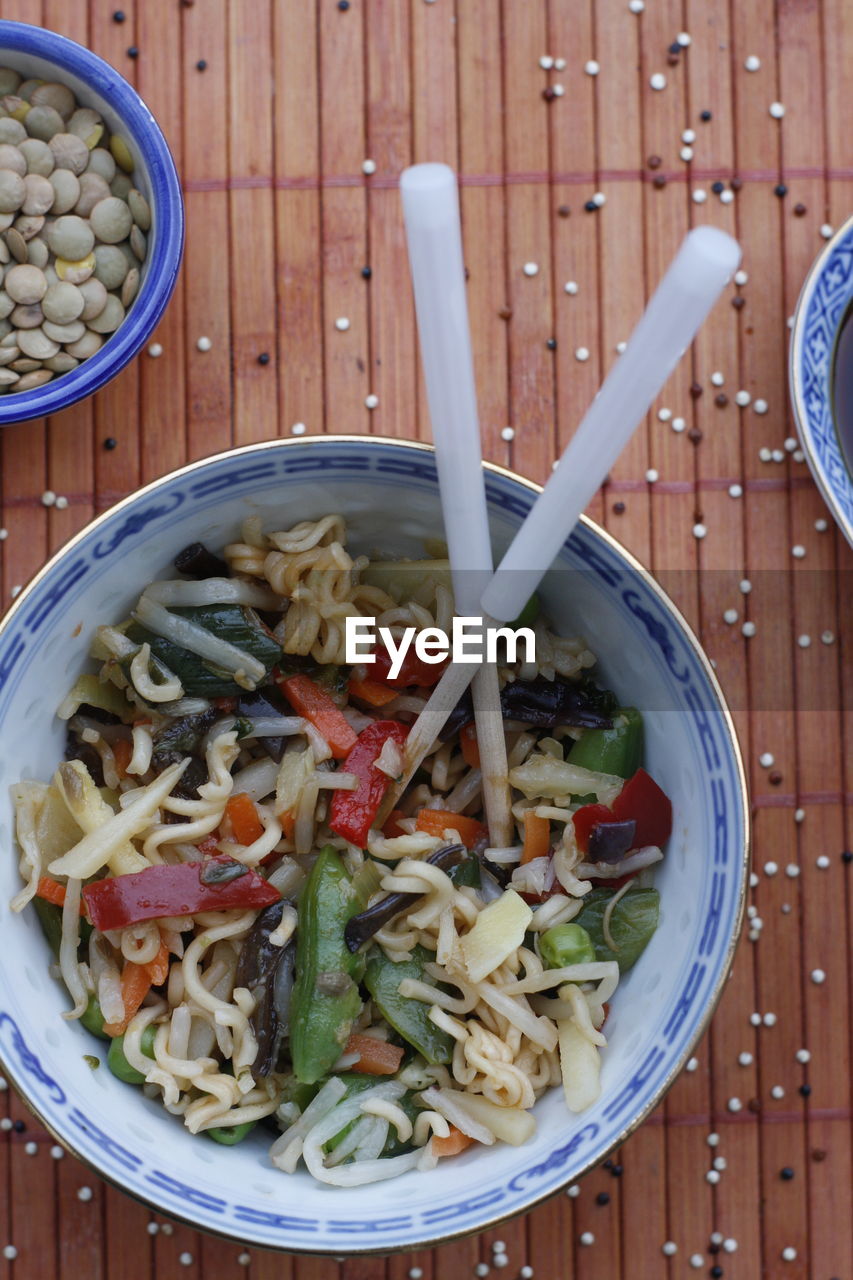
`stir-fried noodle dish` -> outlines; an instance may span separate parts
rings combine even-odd
[[[579,1112],[597,1100],[609,1000],[657,928],[659,895],[648,879],[671,832],[671,802],[643,767],[643,720],[595,680],[595,658],[583,640],[553,633],[534,596],[524,613],[536,637],[536,663],[497,653],[509,837],[491,844],[483,800],[484,782],[470,691],[449,708],[443,729],[407,782],[405,744],[445,669],[408,652],[395,676],[388,649],[377,640],[372,664],[345,663],[345,617],[371,617],[397,637],[405,627],[450,629],[454,608],[449,568],[444,560],[391,561],[350,555],[343,518],[334,514],[268,534],[253,517],[220,556],[198,543],[181,551],[169,576],[148,585],[127,617],[93,629],[90,672],[80,675],[57,712],[68,728],[65,757],[49,782],[22,781],[13,788],[22,880],[12,907],[35,909],[72,1005],[65,1013],[102,1041],[109,1070],[175,1114],[192,1134],[230,1146],[267,1129],[271,1164],[288,1174],[303,1165],[321,1183],[351,1187],[434,1166],[473,1144],[524,1143],[535,1132],[534,1103],[548,1089],[561,1085],[569,1111]]]

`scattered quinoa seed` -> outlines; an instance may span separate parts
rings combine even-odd
[[[817,985],[822,985],[826,979],[825,971],[819,968],[811,970],[810,977],[812,982]]]
[[[379,397],[374,393],[369,393],[365,399],[365,407],[370,410],[375,409],[379,403]]]
[[[764,1013],[763,1020],[764,1026],[771,1027],[777,1023],[777,1016],[772,1012]]]
[[[598,62],[591,59],[586,62],[584,68],[585,73],[590,76],[597,76],[600,70],[600,66]]]
[[[584,362],[589,359],[590,353],[588,349],[584,347],[578,347],[575,351],[575,358],[580,362]]]
[[[83,1202],[88,1202],[92,1200],[94,1193],[91,1187],[83,1185],[77,1190],[77,1199]]]
[[[505,441],[509,442],[513,440],[515,436],[514,428],[507,426],[501,430],[501,438]]]
[[[651,88],[656,91],[660,91],[664,89],[667,83],[665,75],[659,72],[657,72],[651,75],[649,82]]]
[[[785,113],[785,108],[783,104],[779,102],[772,102],[769,107],[769,114],[775,119],[781,119]]]
[[[163,347],[158,341],[150,344],[147,350],[148,354],[151,358],[159,358],[163,353]]]
[[[755,72],[759,70],[761,65],[760,58],[755,55],[750,55],[745,58],[744,65],[745,69],[749,72]]]
[[[594,1244],[595,1240],[593,1233],[589,1231],[584,1231],[579,1238],[579,1243],[584,1246],[590,1246]]]
[[[706,525],[698,521],[693,527],[693,536],[698,540],[705,538],[707,531]]]
[[[539,271],[539,265],[536,263],[531,261],[524,264],[523,270],[524,276],[533,277],[537,275]]]
[[[213,344],[211,339],[205,335],[198,338],[196,345],[199,352],[207,352],[211,350]]]

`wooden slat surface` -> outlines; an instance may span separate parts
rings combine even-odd
[[[543,481],[686,229],[710,221],[742,239],[748,282],[729,291],[590,509],[658,574],[703,636],[731,702],[745,751],[755,807],[755,908],[763,925],[759,941],[742,940],[730,984],[691,1070],[616,1158],[577,1189],[482,1237],[384,1260],[287,1259],[214,1241],[155,1217],[52,1149],[11,1093],[0,1094],[0,1112],[26,1127],[0,1132],[0,1246],[15,1245],[17,1261],[0,1256],[0,1279],[171,1280],[273,1280],[433,1280],[470,1275],[504,1242],[511,1277],[524,1266],[559,1280],[631,1280],[689,1274],[691,1254],[730,1277],[853,1277],[851,1231],[849,867],[842,862],[853,782],[853,717],[844,688],[853,632],[850,551],[834,528],[815,529],[825,510],[802,462],[762,463],[760,448],[782,449],[793,428],[786,390],[787,321],[826,220],[837,226],[853,204],[849,109],[853,13],[846,0],[649,0],[638,15],[622,0],[250,0],[123,0],[124,22],[114,21],[112,0],[0,0],[0,17],[49,26],[83,42],[117,66],[144,94],[171,143],[185,186],[188,244],[178,289],[156,336],[164,354],[142,357],[94,400],[47,421],[7,428],[0,437],[3,603],[86,520],[143,481],[233,443],[328,430],[429,438],[396,184],[401,168],[414,160],[443,160],[460,168],[473,337],[485,455]],[[740,388],[770,404],[766,416],[734,403]],[[734,201],[721,203],[711,184],[742,179]],[[683,129],[696,130],[692,163],[680,159]],[[63,510],[41,504],[47,488],[69,499]],[[726,1162],[716,1186],[705,1180],[715,1155]],[[692,39],[676,56],[669,48],[682,30]],[[567,61],[564,69],[539,67],[544,54]],[[768,115],[772,100],[785,102],[784,121]],[[667,77],[661,93],[648,84],[656,71]],[[747,55],[760,56],[760,71],[744,70]]]

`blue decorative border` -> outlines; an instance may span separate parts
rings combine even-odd
[[[689,732],[705,768],[704,789],[711,805],[706,820],[714,845],[697,869],[696,895],[704,916],[703,930],[680,987],[647,1035],[650,1046],[628,1082],[588,1117],[579,1116],[576,1130],[543,1161],[517,1171],[501,1185],[482,1184],[472,1197],[445,1203],[435,1187],[432,1207],[408,1213],[354,1219],[313,1217],[235,1202],[210,1194],[156,1167],[99,1128],[75,1106],[28,1047],[12,1014],[0,1009],[0,1042],[10,1071],[50,1125],[96,1167],[134,1193],[201,1226],[274,1247],[332,1251],[413,1247],[426,1240],[475,1228],[484,1218],[520,1212],[602,1157],[635,1118],[649,1110],[691,1051],[715,993],[739,923],[745,869],[742,855],[747,823],[736,747],[719,695],[690,633],[661,598],[651,579],[627,563],[622,552],[594,527],[583,523],[569,537],[562,557],[567,565],[595,575],[641,625],[659,671],[687,708]],[[96,522],[54,560],[10,612],[0,632],[0,723],[57,610],[65,616],[94,577],[101,576],[113,559],[144,543],[151,530],[168,529],[178,511],[198,514],[221,503],[223,494],[260,498],[288,481],[299,483],[307,477],[350,478],[355,486],[368,476],[401,478],[409,491],[435,495],[438,481],[432,455],[387,441],[362,439],[295,442],[225,454],[162,480]],[[491,473],[486,484],[490,507],[520,523],[532,504],[534,493],[509,475]]]
[[[11,21],[0,21],[0,49],[45,60],[57,66],[57,79],[62,79],[63,70],[85,83],[114,109],[142,160],[150,186],[154,223],[141,288],[124,322],[97,353],[47,386],[0,399],[0,426],[53,414],[94,393],[114,376],[138,353],[159,321],[174,291],[183,251],[184,237],[183,199],[176,168],[164,136],[149,109],[129,83],[105,61],[82,46],[48,29]]]
[[[832,413],[832,365],[837,335],[845,313],[853,301],[853,221],[852,217],[835,237],[815,264],[804,285],[798,305],[791,346],[790,368],[791,392],[799,433],[813,474],[847,539],[853,546],[853,477],[843,456]]]

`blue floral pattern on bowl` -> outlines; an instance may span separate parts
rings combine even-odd
[[[815,262],[804,284],[797,306],[791,342],[789,373],[791,394],[800,440],[814,478],[848,542],[853,546],[853,477],[842,452],[832,413],[832,364],[837,333],[853,298],[853,221],[852,217],[835,235]]]
[[[523,1148],[495,1147],[465,1165],[340,1194],[283,1176],[265,1165],[265,1141],[224,1149],[187,1135],[172,1116],[108,1075],[79,1065],[97,1047],[82,1027],[58,1019],[61,999],[47,975],[49,955],[29,912],[14,918],[0,900],[7,958],[25,941],[31,960],[0,968],[0,1063],[56,1137],[123,1190],[195,1226],[270,1248],[338,1253],[413,1249],[524,1211],[600,1161],[654,1106],[688,1059],[724,984],[743,913],[748,822],[742,768],[730,719],[708,663],[690,630],[651,578],[604,532],[585,520],[574,529],[559,558],[594,607],[599,601],[642,657],[616,651],[609,661],[642,661],[647,689],[658,689],[659,738],[677,738],[660,779],[677,800],[676,825],[685,832],[671,864],[683,863],[682,889],[663,905],[671,922],[629,976],[642,1018],[634,1046],[624,1049],[625,1062],[590,1111],[573,1118],[561,1108],[557,1125],[540,1124],[537,1137]],[[102,617],[90,594],[101,580],[118,610],[123,578],[140,587],[139,564],[155,576],[183,544],[220,520],[223,504],[269,512],[303,518],[310,505],[316,516],[336,500],[374,536],[388,521],[379,508],[398,498],[393,523],[403,541],[413,512],[438,512],[436,467],[429,449],[379,439],[336,437],[253,446],[208,459],[154,483],[89,526],[51,562],[15,604],[0,629],[0,721],[48,718],[54,691],[42,692],[37,711],[27,702],[61,651],[63,680],[80,667],[86,647],[85,632],[67,654],[78,617],[90,628]],[[535,500],[535,487],[495,468],[485,479],[495,543],[507,542]],[[22,751],[0,736],[0,785],[20,777]],[[12,865],[10,831],[0,807],[0,840]],[[51,766],[33,757],[26,776],[46,776]],[[677,938],[682,960],[674,966],[669,944]]]

